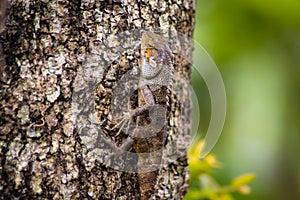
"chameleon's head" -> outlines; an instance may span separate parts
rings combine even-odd
[[[165,38],[164,38],[160,35],[145,31],[142,36],[141,49],[141,72],[143,77],[147,79],[150,79],[156,77],[161,71],[163,67],[168,65],[168,62],[170,62],[170,58],[172,54],[172,53]]]

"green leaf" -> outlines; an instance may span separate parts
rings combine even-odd
[[[203,189],[208,189],[212,191],[216,192],[220,190],[220,185],[210,176],[206,174],[202,174],[200,177],[200,181]]]
[[[230,187],[234,189],[238,189],[242,186],[246,185],[251,182],[255,179],[255,175],[251,173],[247,173],[247,174],[242,175],[236,178],[231,182]]]

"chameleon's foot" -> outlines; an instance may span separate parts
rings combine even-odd
[[[127,136],[127,134],[130,126],[131,120],[131,119],[130,115],[126,115],[128,116],[124,116],[116,125],[116,127],[120,127],[118,131],[115,136],[115,137],[119,135],[121,133],[122,129]],[[123,129],[126,124],[126,130],[124,131]]]

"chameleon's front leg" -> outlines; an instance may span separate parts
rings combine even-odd
[[[140,87],[139,92],[139,99],[141,94],[141,96],[145,102],[145,105],[142,106],[135,109],[131,110],[129,114],[129,118],[131,118],[139,116],[149,109],[155,105],[155,102],[154,97],[151,91],[147,85],[143,85],[145,86]],[[136,131],[137,132],[141,130],[139,128],[135,128],[133,133],[128,135],[128,136],[121,146],[120,146],[115,154],[115,155],[119,155],[124,152],[129,150],[132,146],[134,142],[134,139],[136,135]]]
[[[154,106],[155,102],[154,97],[151,91],[147,85],[143,85],[145,86],[141,86],[139,90],[139,97],[140,99],[140,95],[145,102],[145,105],[142,106],[132,110],[130,113],[130,117],[132,118],[133,117],[139,116],[149,109]]]

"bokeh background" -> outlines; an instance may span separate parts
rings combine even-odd
[[[227,115],[225,125],[221,137],[212,152],[222,164],[222,168],[213,170],[213,176],[220,184],[227,184],[235,177],[243,173],[252,172],[256,174],[256,179],[250,185],[252,189],[249,195],[234,194],[235,199],[242,200],[281,200],[285,199],[296,200],[300,199],[300,66],[300,0],[294,0],[212,0],[197,0],[196,25],[194,37],[206,50],[216,63],[222,75],[226,89],[227,97]],[[198,75],[192,74],[193,86],[198,96],[201,112],[201,121],[199,132],[204,133],[207,129],[210,117],[210,105],[209,94],[203,80]]]

